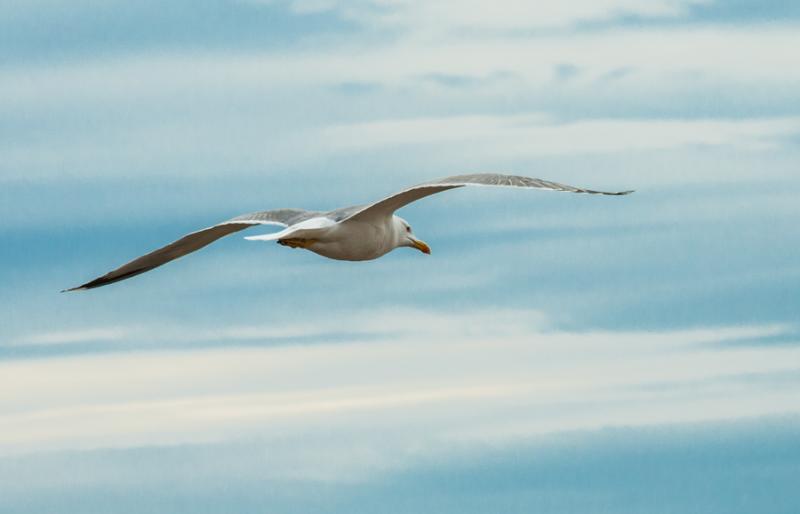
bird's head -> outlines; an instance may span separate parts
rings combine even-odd
[[[412,247],[426,254],[430,254],[431,252],[430,247],[424,242],[416,238],[411,227],[407,221],[395,215],[393,218],[393,224],[396,241],[395,243],[396,247]]]

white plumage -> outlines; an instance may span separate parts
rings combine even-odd
[[[301,209],[279,209],[245,214],[211,227],[191,233],[172,243],[132,261],[100,277],[66,291],[90,289],[120,281],[148,271],[201,248],[222,237],[255,225],[281,225],[285,230],[269,234],[247,237],[248,240],[275,241],[286,246],[305,249],[331,259],[357,261],[376,259],[398,247],[413,247],[429,255],[430,249],[427,244],[416,238],[408,223],[393,212],[412,202],[436,193],[466,186],[493,186],[530,188],[579,193],[610,195],[625,195],[633,191],[611,192],[596,191],[528,177],[499,174],[474,174],[453,176],[417,185],[370,204],[342,208],[327,212],[309,211]]]

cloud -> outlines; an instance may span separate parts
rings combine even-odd
[[[224,345],[255,341],[281,343],[285,344],[323,342],[342,339],[358,339],[364,337],[378,340],[419,337],[433,338],[449,336],[452,325],[468,327],[468,334],[473,337],[490,333],[494,336],[546,327],[545,316],[536,311],[508,309],[441,314],[402,307],[364,309],[348,314],[349,321],[345,323],[338,317],[315,318],[314,323],[297,322],[268,325],[244,325],[218,326],[159,324],[157,328],[149,329],[142,327],[104,327],[36,332],[18,337],[11,345],[16,346],[59,346],[92,343],[124,342],[128,343],[147,342],[148,348],[155,344],[171,346],[212,342]],[[106,347],[112,351],[120,345]],[[499,331],[497,325],[503,326]]]
[[[417,309],[362,311],[352,318],[334,317],[339,326],[358,326],[384,337],[351,338],[329,345],[235,348],[236,340],[275,334],[251,328],[219,328],[212,336],[228,335],[227,345],[189,351],[130,351],[124,354],[0,361],[5,387],[0,391],[1,453],[14,453],[74,448],[113,447],[229,440],[245,437],[319,436],[319,427],[358,431],[393,425],[403,418],[403,431],[429,434],[421,444],[434,445],[436,440],[499,441],[569,429],[721,419],[793,411],[792,388],[776,387],[786,381],[751,380],[752,374],[793,374],[791,363],[800,355],[797,346],[726,348],[710,343],[774,337],[792,328],[779,326],[727,327],[657,333],[639,332],[553,332],[536,311],[491,309],[449,313]],[[294,327],[273,327],[280,333],[294,333]]]
[[[102,327],[100,328],[74,330],[68,330],[34,333],[19,340],[11,344],[18,345],[55,345],[74,344],[92,342],[99,342],[118,341],[130,337],[130,332],[124,329],[113,327]]]
[[[300,13],[334,11],[346,18],[357,21],[369,29],[401,28],[411,32],[422,32],[440,34],[455,31],[504,31],[567,26],[589,21],[603,21],[630,16],[661,18],[672,18],[686,15],[691,7],[711,3],[707,0],[573,0],[555,3],[533,3],[522,0],[501,0],[493,4],[492,9],[486,9],[485,3],[478,0],[433,0],[429,1],[409,0],[361,0],[356,2],[337,0],[293,0],[289,3],[294,11]]]
[[[381,444],[387,432],[333,433],[319,439],[252,440],[230,443],[70,452],[14,458],[0,458],[0,480],[5,484],[0,506],[9,512],[107,512],[109,498],[113,498],[115,512],[132,514],[147,511],[179,510],[207,512],[260,511],[266,507],[273,513],[306,511],[403,513],[429,511],[433,505],[441,513],[532,512],[575,513],[593,511],[661,514],[701,510],[710,514],[746,514],[754,512],[791,512],[797,503],[796,466],[798,451],[797,417],[787,416],[765,419],[657,427],[635,427],[566,433],[534,438],[509,445],[457,445],[441,443],[437,453],[423,454],[412,439],[389,453]]]
[[[424,150],[425,143],[481,140],[475,149],[490,162],[475,161],[482,166],[496,164],[500,155],[519,161],[542,155],[563,155],[574,145],[577,152],[623,152],[697,144],[752,148],[767,147],[791,132],[783,122],[793,123],[796,89],[790,85],[800,80],[795,54],[785,50],[800,45],[797,31],[789,25],[766,30],[747,27],[601,31],[521,37],[473,38],[426,41],[403,39],[367,44],[355,33],[324,46],[278,51],[269,50],[140,52],[112,58],[95,57],[43,66],[32,62],[0,69],[0,113],[10,129],[1,144],[0,180],[154,177],[169,169],[174,176],[241,177],[312,170],[336,158],[347,161],[336,169],[350,169],[352,161],[363,162],[359,144],[346,138],[361,135],[358,126],[377,130],[364,141],[394,138]],[[526,126],[540,113],[555,121],[573,121],[558,130]],[[435,167],[453,166],[453,159],[419,152]],[[399,162],[391,152],[375,158],[381,162]],[[338,153],[319,141],[320,136],[332,138]],[[419,128],[425,137],[414,138],[406,132]],[[645,122],[662,119],[659,129]],[[731,118],[749,122],[738,125]]]
[[[377,147],[413,145],[419,146],[452,144],[462,148],[467,144],[471,156],[488,160],[506,155],[526,156],[591,153],[635,152],[645,150],[658,150],[691,146],[734,146],[741,149],[768,150],[778,145],[782,138],[800,133],[800,118],[755,120],[629,120],[603,119],[562,123],[549,120],[543,115],[514,115],[510,116],[475,116],[377,121],[336,126],[324,130],[322,140],[336,150],[359,151]]]
[[[368,46],[353,45],[346,39],[322,48],[292,49],[282,52],[271,51],[142,53],[115,59],[96,58],[44,67],[27,65],[4,67],[0,82],[6,92],[1,105],[4,109],[19,103],[32,108],[36,101],[49,105],[54,101],[92,102],[130,100],[130,91],[138,91],[138,100],[169,96],[176,104],[222,90],[259,91],[313,85],[335,86],[344,82],[358,82],[396,86],[415,84],[419,77],[442,75],[481,77],[510,73],[525,80],[520,86],[526,88],[549,81],[558,66],[571,66],[582,70],[578,84],[595,88],[597,80],[616,70],[633,69],[637,72],[618,79],[626,93],[645,87],[649,94],[688,85],[695,87],[718,81],[764,81],[783,84],[800,79],[800,73],[793,68],[798,58],[785,50],[797,44],[800,36],[792,25],[768,29],[748,27],[666,28],[651,30],[630,29],[566,35],[545,35],[534,37],[432,41],[401,40]],[[191,94],[186,99],[174,98],[181,91]]]

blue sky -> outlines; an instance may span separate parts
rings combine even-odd
[[[800,377],[799,312],[800,56],[799,10],[786,2],[687,0],[576,0],[545,6],[510,0],[487,4],[476,1],[219,0],[160,2],[34,0],[0,5],[0,284],[0,509],[4,512],[261,512],[792,512],[797,503]],[[361,203],[435,176],[499,170],[601,189],[637,189],[636,195],[619,198],[481,189],[449,192],[407,207],[400,213],[434,249],[431,257],[402,249],[369,264],[338,262],[233,235],[192,256],[123,283],[80,294],[57,294],[183,234],[248,211],[282,207],[325,209]]]

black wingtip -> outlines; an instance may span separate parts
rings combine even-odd
[[[87,290],[88,288],[84,286],[77,286],[75,287],[69,288],[61,290],[60,293],[71,292],[78,291]]]
[[[124,273],[120,274],[117,276],[113,276],[114,272],[102,276],[79,286],[63,290],[62,292],[80,291],[93,289],[121,281],[153,269],[152,265],[151,267],[146,267],[140,268]]]
[[[604,191],[590,190],[580,189],[573,192],[583,193],[587,193],[595,195],[621,196],[627,195],[631,194],[635,192],[635,190],[629,190],[616,192]]]

